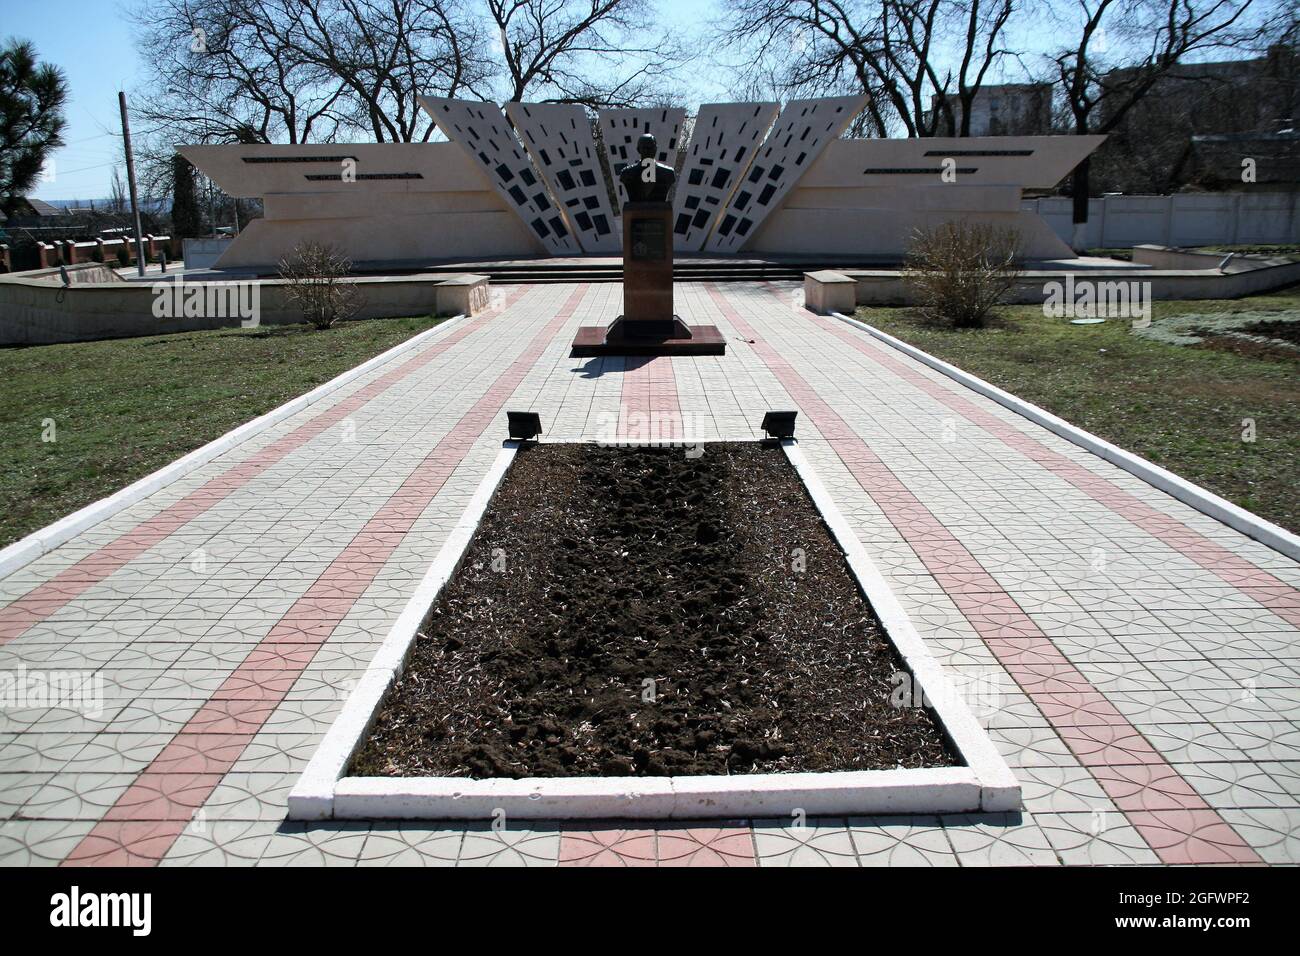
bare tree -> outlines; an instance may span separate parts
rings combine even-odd
[[[983,328],[998,305],[1007,299],[1019,280],[1021,273],[1018,264],[1020,238],[1016,230],[987,223],[956,220],[914,232],[909,245],[903,279],[914,295],[919,311],[930,319],[960,328]]]
[[[685,57],[682,47],[668,31],[657,25],[654,7],[648,0],[487,0],[488,13],[496,29],[504,65],[507,100],[542,99],[552,102],[580,103],[592,107],[646,105],[667,101],[670,75]]]
[[[488,58],[482,31],[463,0],[296,0],[304,22],[300,55],[311,65],[341,82],[353,125],[366,131],[376,141],[427,141],[435,126],[418,105],[417,96],[422,93],[450,96],[481,93],[494,68]]]
[[[882,137],[898,127],[908,136],[931,136],[946,128],[969,136],[972,101],[994,65],[1010,52],[1002,46],[1007,27],[1016,9],[1016,0],[726,0],[727,21],[719,36],[727,47],[744,55],[746,74],[771,75],[785,95],[819,95],[864,92],[870,94],[864,131]]]
[[[282,287],[286,300],[301,310],[304,320],[318,330],[328,329],[337,322],[351,317],[358,308],[358,296],[356,284],[348,280],[352,265],[351,260],[331,245],[312,242],[306,242],[295,247],[291,255],[281,259],[278,268],[280,278],[284,280]]]
[[[296,51],[300,39],[296,21],[283,4],[258,0],[158,0],[136,11],[137,21],[144,25],[138,40],[142,63],[148,64],[147,93],[139,112],[147,128],[174,142],[302,142],[332,139],[344,117],[337,108],[343,87],[306,62]]]
[[[343,135],[363,135],[376,141],[420,141],[429,137],[433,125],[417,106],[417,92],[456,95],[484,83],[492,71],[482,33],[463,0],[155,0],[137,12],[140,22],[147,25],[139,40],[143,61],[150,65],[149,102],[142,118],[174,142],[287,142],[332,141]]]
[[[117,166],[113,167],[110,188],[110,194],[107,204],[106,211],[111,214],[125,214],[128,210],[129,202],[126,189]]]
[[[1071,31],[1071,43],[1053,55],[1054,68],[1063,89],[1070,131],[1077,134],[1108,133],[1116,128],[1161,79],[1187,59],[1207,54],[1253,47],[1272,27],[1273,16],[1263,22],[1249,18],[1255,0],[1076,0],[1064,21]],[[1088,215],[1091,163],[1087,158],[1074,169],[1071,182],[1075,248],[1083,247]]]

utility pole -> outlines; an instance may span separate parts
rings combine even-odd
[[[137,196],[137,186],[133,158],[125,93],[119,90],[119,101],[130,196],[136,238],[138,275],[143,278],[146,273],[146,255],[143,239],[141,218]]]

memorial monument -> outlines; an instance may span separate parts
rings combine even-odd
[[[715,326],[688,326],[673,311],[673,205],[668,199],[677,176],[672,167],[656,161],[657,144],[654,136],[645,133],[637,142],[638,161],[624,165],[617,174],[629,198],[623,207],[623,313],[607,328],[592,325],[578,329],[571,352],[576,358],[603,355],[716,355],[725,353],[725,340]]]
[[[676,257],[743,257],[744,261],[820,268],[860,258],[863,263],[902,263],[914,231],[957,219],[1016,229],[1025,260],[1072,259],[1076,255],[1046,221],[1023,204],[1026,189],[1051,189],[1104,140],[1103,136],[1017,136],[847,140],[841,135],[868,102],[862,95],[789,101],[703,104],[689,128],[669,109],[598,110],[599,145],[582,106],[508,103],[509,118],[496,103],[423,96],[419,99],[447,142],[331,144],[233,144],[181,146],[179,151],[230,196],[260,199],[263,209],[222,252],[214,268],[265,273],[304,241],[332,244],[366,271],[382,273],[394,266],[462,265],[471,273],[483,262],[529,264],[569,269],[579,257],[617,257],[623,235],[616,206],[629,198],[616,178],[630,161],[630,176],[643,174],[636,139],[646,129],[657,132],[657,159],[678,171],[666,198],[673,204],[671,239]]]

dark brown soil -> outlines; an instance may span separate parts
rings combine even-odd
[[[691,459],[683,449],[617,449],[586,445],[539,445],[522,449],[489,508],[459,571],[440,596],[423,626],[405,674],[389,694],[350,772],[359,775],[554,776],[704,774],[869,769],[952,765],[957,762],[929,709],[890,706],[899,662],[794,470],[778,447],[726,443]],[[793,569],[801,548],[806,570]]]
[[[1300,322],[1288,321],[1264,321],[1239,329],[1243,333],[1286,341],[1294,345],[1300,345]]]
[[[1299,361],[1300,355],[1300,322],[1274,321],[1263,321],[1236,330],[1239,334],[1215,334],[1206,330],[1195,333],[1203,336],[1201,347],[1225,351],[1262,359]],[[1274,341],[1264,341],[1244,337],[1247,335],[1256,336]]]

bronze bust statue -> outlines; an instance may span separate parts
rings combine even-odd
[[[672,167],[656,161],[657,143],[654,136],[648,133],[640,136],[637,142],[637,151],[641,159],[637,162],[624,164],[617,174],[631,202],[665,202],[675,181],[675,173]]]

